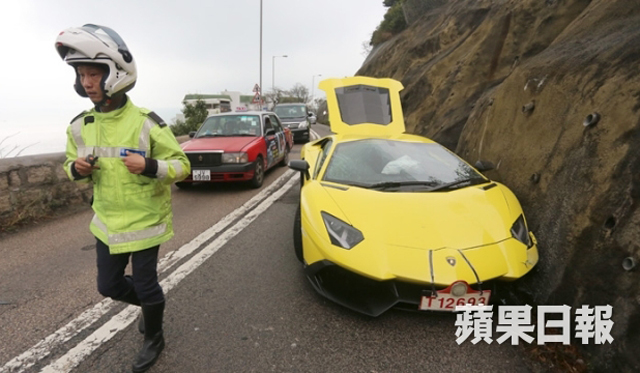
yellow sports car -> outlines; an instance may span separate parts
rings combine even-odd
[[[520,204],[515,196],[506,186],[488,179],[479,172],[487,170],[481,163],[473,167],[444,147],[425,137],[406,134],[399,93],[403,86],[396,80],[365,77],[323,80],[319,85],[326,93],[332,135],[305,144],[301,151],[301,160],[291,160],[288,167],[301,172],[300,204],[294,222],[294,250],[313,286],[321,295],[353,310],[376,317],[394,306],[417,310],[454,311],[456,306],[467,304],[490,304],[496,281],[514,281],[529,272],[539,260],[535,237],[529,230]]]

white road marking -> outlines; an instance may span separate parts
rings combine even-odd
[[[322,137],[318,134],[318,133],[311,129],[310,131],[312,139],[318,139]]]
[[[293,186],[298,184],[299,174],[296,174],[281,188],[271,195],[241,220],[222,234],[190,259],[161,281],[161,285],[166,294],[182,280],[196,269],[230,240],[250,224]],[[110,320],[52,364],[44,368],[41,372],[46,373],[68,372],[78,365],[88,356],[99,347],[136,320],[140,307],[130,305]]]
[[[76,318],[52,334],[43,339],[28,350],[8,362],[1,368],[0,372],[23,372],[50,354],[52,350],[68,341],[90,326],[101,317],[107,313],[117,304],[109,298],[106,298],[91,308],[83,312]],[[296,171],[288,170],[282,176],[251,199],[192,240],[177,250],[168,253],[158,262],[158,272],[163,273],[180,260],[189,255],[205,242],[223,230],[234,221],[244,215],[268,195],[272,194],[278,187],[281,181],[291,176]]]

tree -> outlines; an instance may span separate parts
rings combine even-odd
[[[384,0],[383,4],[389,7],[382,22],[372,34],[371,45],[376,46],[390,39],[404,30],[407,26],[407,25],[402,8],[402,0]]]
[[[290,91],[288,92],[290,96],[300,101],[297,102],[307,102],[309,99],[309,92],[308,88],[303,85],[299,83],[296,83]]]
[[[194,105],[184,101],[184,108],[181,110],[185,117],[185,121],[177,120],[175,124],[171,125],[171,129],[175,136],[184,135],[192,131],[197,131],[202,124],[206,119],[208,115],[208,111],[205,102],[199,98]]]
[[[281,102],[283,96],[285,96],[286,92],[278,87],[274,87],[271,91],[268,92],[263,94],[264,97],[267,102],[272,102],[274,106],[275,105],[279,102]]]

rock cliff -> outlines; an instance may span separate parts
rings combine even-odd
[[[518,283],[520,300],[535,304],[567,304],[574,311],[582,305],[613,305],[613,344],[581,346],[593,370],[640,371],[640,271],[636,265],[640,260],[640,150],[640,0],[451,0],[431,6],[415,7],[418,0],[408,0],[420,14],[413,13],[407,30],[374,49],[356,75],[394,78],[403,82],[402,100],[408,131],[430,137],[451,149],[471,163],[481,159],[491,161],[498,167],[486,175],[509,186],[520,199],[532,230],[537,235],[541,258],[537,269]]]

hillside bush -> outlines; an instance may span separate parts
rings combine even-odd
[[[370,44],[375,46],[384,42],[403,31],[407,26],[402,7],[402,0],[387,0],[382,3],[386,6],[390,6],[381,23],[373,33]]]

